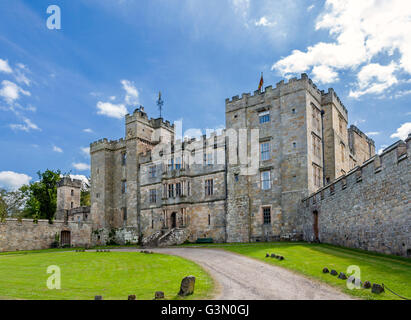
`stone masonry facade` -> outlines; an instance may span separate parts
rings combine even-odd
[[[303,200],[301,204],[300,215],[302,219],[304,241],[318,241],[343,246],[389,254],[393,254],[411,257],[411,135],[405,142],[398,142],[388,148],[381,154],[373,157],[360,166],[358,166],[345,175]]]
[[[378,159],[382,159],[382,170],[373,181],[373,188],[369,187],[366,197],[361,196],[367,181],[367,170],[361,172],[365,175],[362,183],[344,190],[346,199],[336,191],[332,199],[315,200],[318,222],[314,227],[311,200],[321,190],[328,190],[342,181],[348,181],[375,159],[375,143],[355,126],[348,127],[348,112],[333,89],[321,92],[305,73],[299,79],[295,78],[266,87],[262,92],[247,93],[226,100],[226,127],[221,134],[214,133],[199,139],[179,139],[182,135],[177,127],[162,119],[149,118],[142,106],[125,117],[125,137],[114,141],[103,139],[90,144],[91,166],[91,208],[76,208],[77,195],[80,191],[78,182],[62,181],[59,187],[58,218],[66,224],[90,224],[90,244],[121,243],[145,243],[158,244],[162,241],[166,244],[210,238],[215,242],[242,242],[288,240],[315,240],[378,251],[406,255],[410,246],[402,231],[381,228],[383,220],[373,220],[369,214],[370,210],[378,211],[377,200],[383,195],[397,202],[394,211],[387,215],[387,201],[379,215],[405,226],[403,219],[409,219],[409,194],[396,185],[400,183],[409,188],[410,176],[403,171],[409,160],[401,160],[397,166],[388,167],[389,152]],[[364,230],[355,225],[356,221],[364,225]],[[392,188],[392,192],[383,193],[386,188]],[[375,234],[385,234],[381,239]],[[400,241],[402,250],[396,246]]]

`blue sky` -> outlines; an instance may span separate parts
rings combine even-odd
[[[150,116],[158,117],[155,101],[160,89],[165,100],[164,117],[172,121],[182,119],[184,128],[221,128],[224,124],[225,98],[257,89],[260,73],[264,72],[265,86],[272,85],[283,79],[306,72],[322,90],[333,86],[349,111],[350,122],[372,136],[378,149],[391,144],[411,132],[411,32],[411,4],[400,0],[337,1],[269,0],[62,0],[1,0],[0,5],[0,151],[0,186],[12,188],[36,179],[37,170],[57,169],[77,175],[89,175],[87,148],[89,143],[104,137],[118,139],[124,135],[123,113],[133,111],[136,106],[143,105]],[[46,27],[48,5],[58,5],[61,10],[61,30],[51,30]]]

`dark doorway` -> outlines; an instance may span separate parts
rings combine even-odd
[[[319,242],[319,233],[318,216],[318,211],[314,211],[313,214],[313,218],[314,222],[313,223],[314,239],[317,242]]]
[[[69,231],[61,231],[61,246],[63,247],[70,246],[71,244],[71,232]]]
[[[176,212],[173,212],[171,215],[171,228],[173,229],[177,227],[177,221]]]

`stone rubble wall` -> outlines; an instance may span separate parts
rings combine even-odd
[[[61,235],[61,231],[71,231],[71,246],[77,247],[89,245],[91,236],[91,224],[83,222],[79,223],[75,222],[69,222],[66,224],[62,221],[53,221],[53,224],[49,224],[48,220],[39,220],[38,223],[34,223],[32,219],[24,219],[20,222],[16,219],[6,219],[6,221],[0,224],[0,252],[8,251],[48,249],[55,240],[55,234]]]
[[[385,150],[381,155],[373,157],[360,167],[356,167],[347,174],[302,201],[300,211],[303,221],[304,241],[316,241],[314,228],[316,211],[318,215],[318,235],[320,242],[383,253],[411,257],[411,136],[405,142],[400,141]]]

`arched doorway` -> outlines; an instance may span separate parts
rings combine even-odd
[[[170,220],[171,218],[171,228],[173,229],[177,227],[177,213],[175,212],[174,211],[171,215]]]
[[[319,232],[318,215],[318,211],[314,211],[313,214],[313,225],[314,237],[314,241],[319,242]]]
[[[71,232],[69,231],[61,231],[61,245],[62,247],[67,246],[71,246]]]

